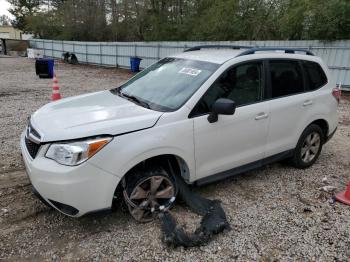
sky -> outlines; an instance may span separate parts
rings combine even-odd
[[[6,10],[10,7],[10,4],[5,0],[0,0],[0,15],[6,15],[12,18],[14,17]]]

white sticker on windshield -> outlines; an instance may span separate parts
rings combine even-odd
[[[194,76],[195,76],[199,75],[202,71],[197,69],[189,68],[183,68],[178,72],[180,73],[189,75]]]

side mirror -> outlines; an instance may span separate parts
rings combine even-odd
[[[218,115],[233,115],[235,112],[236,107],[235,102],[229,99],[223,98],[219,98],[214,104],[212,107],[212,111],[209,115],[207,119],[208,119],[209,123],[213,123],[218,121]]]

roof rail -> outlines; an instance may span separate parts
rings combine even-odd
[[[210,48],[215,49],[247,49],[251,49],[252,47],[253,46],[249,46],[231,45],[202,45],[198,46],[195,46],[188,49],[183,52],[196,51],[198,51],[205,48],[210,49]]]
[[[305,49],[299,48],[293,48],[275,47],[259,47],[255,48],[252,48],[245,51],[238,55],[236,57],[241,56],[253,54],[256,52],[263,51],[283,51],[286,53],[291,54],[295,54],[295,52],[305,52],[307,56],[308,55],[313,56],[315,55],[310,51]]]

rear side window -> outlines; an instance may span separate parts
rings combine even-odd
[[[304,91],[303,83],[303,79],[301,69],[298,61],[290,60],[273,60],[269,62],[270,66],[272,99],[273,98],[281,97],[301,93]]]
[[[328,82],[326,75],[321,67],[318,63],[307,61],[303,61],[303,66],[306,73],[307,88],[310,92],[311,91],[318,89],[323,86]]]

